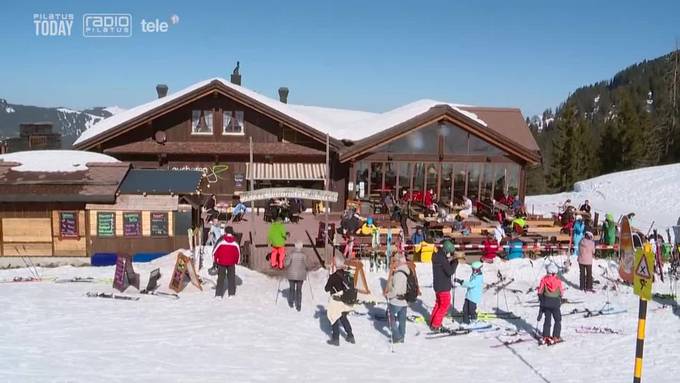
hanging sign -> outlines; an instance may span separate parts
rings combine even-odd
[[[99,237],[111,237],[115,236],[115,214],[112,212],[98,212],[97,215],[97,233]]]
[[[77,217],[76,212],[59,212],[59,223],[60,231],[59,233],[61,238],[78,238]]]
[[[286,187],[282,187],[280,188],[268,188],[251,191],[242,192],[240,195],[241,202],[247,202],[261,200],[268,200],[274,198],[281,198],[314,200],[328,202],[337,202],[338,196],[338,192],[313,189],[296,188]]]
[[[140,213],[134,212],[127,212],[123,214],[123,229],[125,237],[137,237],[141,236],[142,232],[141,227],[141,217]]]
[[[162,212],[153,212],[150,214],[151,228],[151,236],[160,236],[158,237],[168,236],[168,213]]]

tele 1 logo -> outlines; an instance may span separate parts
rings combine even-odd
[[[83,37],[130,37],[132,34],[132,14],[113,14],[115,13],[105,14],[83,14]]]

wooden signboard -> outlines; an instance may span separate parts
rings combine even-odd
[[[118,254],[117,257],[116,265],[113,282],[113,288],[123,292],[131,285],[139,290],[140,282],[139,274],[134,271],[132,257],[127,254]]]
[[[182,254],[178,254],[177,259],[170,282],[169,287],[171,289],[178,293],[182,291],[186,286],[186,278],[188,277],[192,284],[202,290],[194,265],[190,258]]]
[[[79,238],[78,225],[78,216],[76,212],[59,212],[59,237],[63,239],[64,238]]]
[[[168,213],[164,212],[150,212],[150,230],[151,236],[160,237],[168,237]]]
[[[117,256],[116,266],[114,274],[113,284],[113,288],[114,288],[122,292],[124,292],[129,285],[126,275],[127,268],[126,267],[127,263],[130,259],[127,257],[120,255]]]
[[[140,212],[125,212],[122,217],[123,223],[123,233],[125,237],[141,237],[142,233],[141,216]]]
[[[97,212],[97,235],[100,237],[115,237],[115,213],[111,212]]]
[[[345,260],[345,265],[349,267],[349,273],[353,276],[354,286],[357,292],[364,294],[370,294],[370,293],[363,268],[363,263],[357,258]]]

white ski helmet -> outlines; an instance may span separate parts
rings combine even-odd
[[[547,266],[547,272],[550,274],[557,274],[558,270],[558,266],[553,263],[552,263]]]

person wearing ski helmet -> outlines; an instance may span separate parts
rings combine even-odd
[[[458,263],[456,259],[449,260],[449,256],[455,252],[455,245],[449,240],[444,240],[439,249],[432,258],[433,284],[433,288],[436,296],[436,302],[432,311],[429,325],[434,332],[442,328],[442,322],[449,309],[451,298],[451,277],[455,274]]]
[[[553,344],[561,341],[560,335],[561,331],[561,314],[560,307],[564,289],[561,281],[557,276],[558,268],[553,262],[547,266],[547,273],[540,281],[537,292],[539,297],[540,307],[539,318],[543,313],[545,316],[541,342],[544,344]],[[554,320],[554,325],[551,332],[551,321]]]
[[[471,263],[472,272],[470,277],[467,281],[457,280],[462,286],[467,289],[463,310],[463,322],[466,324],[470,324],[471,320],[476,322],[477,318],[477,305],[479,305],[482,297],[483,277],[482,269],[483,263],[479,261]]]
[[[574,256],[579,257],[579,245],[584,236],[585,230],[585,224],[580,214],[575,215],[575,221],[572,229],[573,233]]]

